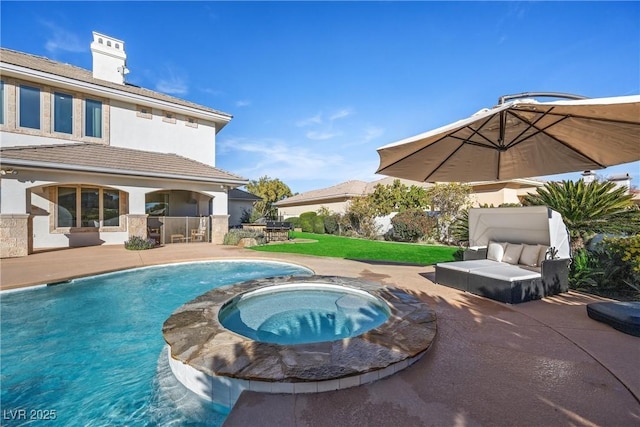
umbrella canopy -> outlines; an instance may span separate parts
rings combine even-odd
[[[519,99],[480,111],[470,117],[425,133],[378,148],[380,163],[377,173],[417,181],[438,182],[462,182],[521,178],[604,168],[609,166],[640,160],[640,95],[619,97],[539,102],[533,99]]]

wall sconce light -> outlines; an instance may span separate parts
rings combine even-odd
[[[6,169],[0,169],[0,175],[2,175],[3,176],[8,174],[13,175],[17,175],[18,173],[18,171],[14,169],[10,168]]]

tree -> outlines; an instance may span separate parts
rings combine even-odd
[[[446,243],[451,242],[451,237],[449,229],[451,225],[461,216],[463,212],[471,207],[471,201],[469,196],[472,190],[470,186],[466,184],[456,183],[449,183],[447,184],[437,184],[427,190],[427,194],[431,202],[433,208],[439,212],[438,217],[438,221],[440,229],[440,240]]]
[[[612,182],[593,181],[587,184],[582,180],[576,181],[549,182],[537,190],[537,194],[530,194],[524,197],[523,204],[528,205],[544,205],[560,213],[571,235],[571,243],[574,250],[584,247],[584,241],[597,233],[635,234],[640,233],[640,211],[631,203],[632,195],[626,193],[626,188],[618,187]]]
[[[277,178],[273,179],[267,176],[263,176],[257,180],[252,180],[246,185],[247,191],[263,199],[254,203],[254,211],[256,216],[273,219],[273,218],[277,218],[277,208],[273,205],[274,203],[292,195],[292,193],[289,187]]]
[[[391,185],[383,185],[379,184],[375,186],[374,192],[367,196],[370,202],[375,208],[377,216],[385,216],[395,212],[402,212],[409,209],[426,209],[429,205],[429,201],[426,190],[421,187],[413,185],[408,187],[397,178]]]

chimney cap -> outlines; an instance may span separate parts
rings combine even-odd
[[[124,55],[124,41],[115,38],[110,36],[93,31],[93,40],[92,47],[99,45],[94,47],[100,47],[109,48],[121,51]]]

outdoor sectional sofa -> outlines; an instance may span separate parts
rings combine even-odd
[[[469,213],[469,249],[464,252],[463,261],[436,264],[435,279],[436,283],[506,303],[515,304],[540,298],[568,291],[568,273],[570,261],[569,239],[567,231],[560,214],[544,206],[532,207],[471,209]]]

